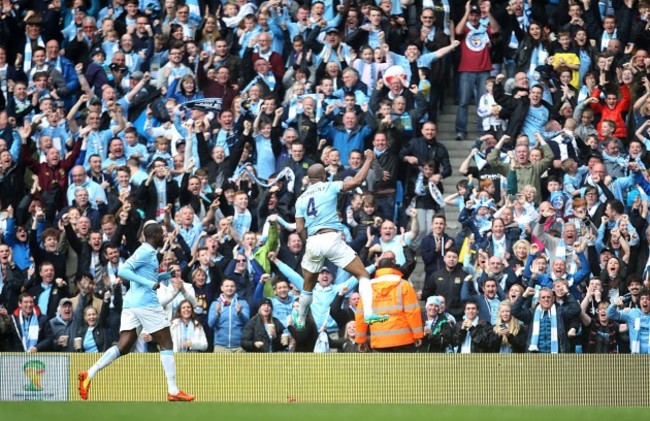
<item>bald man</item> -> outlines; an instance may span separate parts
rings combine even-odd
[[[306,245],[306,250],[302,263],[304,283],[300,298],[298,314],[293,316],[298,329],[304,329],[306,311],[312,300],[312,292],[318,280],[318,275],[327,259],[359,279],[359,292],[364,303],[364,317],[367,325],[388,320],[388,315],[374,315],[372,308],[372,290],[368,273],[359,257],[342,239],[340,231],[340,223],[336,210],[338,193],[349,191],[361,185],[369,171],[375,154],[370,150],[366,150],[364,163],[358,173],[351,179],[345,181],[327,182],[327,173],[323,165],[315,164],[309,167],[307,174],[310,184],[296,202],[296,225],[299,236]]]

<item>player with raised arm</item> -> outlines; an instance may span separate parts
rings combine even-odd
[[[195,397],[178,390],[176,383],[176,371],[173,350],[173,345],[168,322],[156,293],[160,283],[171,278],[170,273],[158,273],[158,262],[156,250],[164,244],[164,235],[161,226],[154,221],[149,221],[144,224],[143,231],[145,241],[125,263],[119,271],[118,276],[130,282],[130,288],[124,298],[119,340],[117,345],[110,348],[104,354],[89,370],[79,373],[79,393],[82,400],[87,400],[91,379],[101,370],[118,358],[129,353],[137,339],[137,329],[141,327],[143,331],[148,332],[158,344],[160,348],[160,357],[167,380],[168,388],[167,401],[193,401]]]
[[[307,245],[302,263],[304,282],[303,289],[300,295],[298,314],[294,318],[298,329],[304,328],[307,309],[312,301],[312,292],[317,282],[319,273],[326,259],[355,276],[359,281],[359,292],[363,301],[365,323],[370,324],[387,321],[389,315],[374,315],[372,305],[372,289],[369,278],[370,276],[359,257],[341,238],[341,225],[337,213],[337,197],[340,192],[347,192],[361,185],[366,178],[374,158],[374,152],[366,149],[364,164],[353,178],[343,181],[327,182],[328,173],[322,164],[311,165],[308,169],[309,186],[296,202],[296,227],[301,240]]]

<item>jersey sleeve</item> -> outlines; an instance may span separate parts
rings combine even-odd
[[[297,218],[301,218],[305,219],[305,213],[304,204],[303,206],[304,201],[299,199],[296,203],[295,210],[295,217]]]
[[[332,182],[330,185],[330,192],[335,195],[337,195],[342,191],[343,187],[343,182],[341,181],[335,181],[337,182]]]

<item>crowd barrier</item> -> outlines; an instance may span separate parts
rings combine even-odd
[[[181,389],[196,395],[198,402],[296,403],[374,403],[484,405],[639,406],[650,406],[650,357],[642,355],[510,355],[488,354],[458,355],[448,354],[176,354],[177,382]],[[92,366],[99,354],[0,354],[0,400],[37,400],[78,401],[76,374]],[[132,354],[118,360],[94,377],[90,393],[90,401],[164,401],[166,397],[166,383],[158,354]]]

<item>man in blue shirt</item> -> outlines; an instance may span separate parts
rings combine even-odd
[[[298,329],[304,328],[306,311],[313,299],[313,291],[325,261],[328,260],[355,276],[359,281],[359,292],[364,303],[364,316],[367,324],[387,321],[388,315],[377,315],[372,313],[372,290],[368,273],[360,259],[341,237],[341,225],[337,212],[337,197],[340,192],[347,192],[361,185],[368,173],[375,155],[371,150],[365,150],[365,163],[354,177],[345,181],[327,182],[327,173],[322,164],[315,164],[309,167],[307,174],[310,184],[296,202],[296,228],[301,239],[306,245],[306,250],[302,263],[304,282],[298,314],[293,315]]]
[[[153,221],[148,221],[144,226],[143,230],[145,241],[124,264],[118,273],[120,277],[130,282],[130,288],[124,298],[119,341],[117,345],[110,348],[89,370],[79,373],[79,392],[82,399],[87,401],[91,380],[95,374],[121,356],[128,354],[133,347],[138,337],[137,330],[140,328],[151,335],[159,345],[161,362],[164,369],[168,385],[167,401],[193,401],[195,397],[178,390],[176,385],[175,376],[175,364],[173,352],[173,345],[168,322],[156,293],[161,281],[168,281],[171,277],[168,272],[158,274],[158,262],[156,249],[162,247],[164,240],[164,235],[161,226]]]

